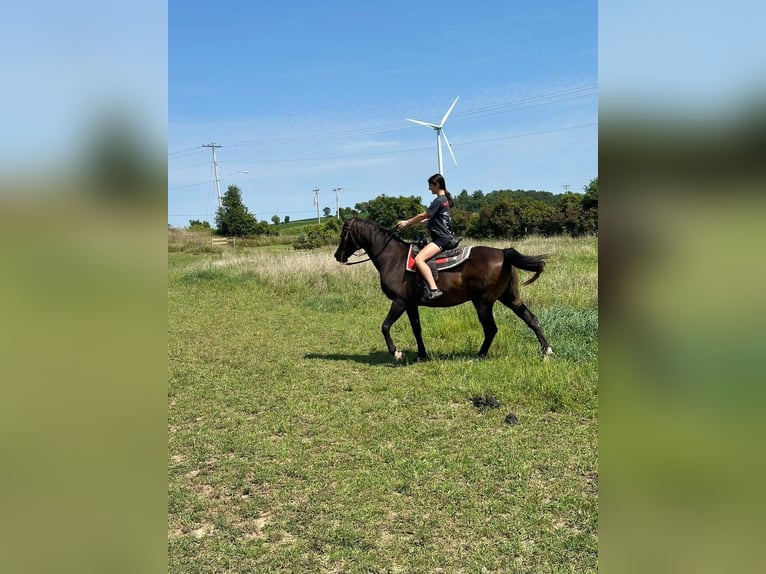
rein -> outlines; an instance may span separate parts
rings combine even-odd
[[[349,265],[354,265],[370,261],[370,260],[369,256],[367,259],[352,262],[348,262],[348,261],[343,265],[351,266]],[[357,256],[358,255],[352,254],[353,256]]]

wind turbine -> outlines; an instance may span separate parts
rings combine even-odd
[[[408,121],[434,129],[436,131],[438,160],[438,173],[444,175],[442,157],[442,148],[441,139],[443,138],[446,144],[454,162],[457,166],[457,161],[453,152],[452,147],[443,129],[445,122],[455,106],[460,96],[458,96],[447,111],[438,125],[428,122],[407,118]]]

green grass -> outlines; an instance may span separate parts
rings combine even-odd
[[[445,310],[421,309],[424,339],[432,361],[397,367],[386,350],[379,327],[390,305],[379,289],[377,272],[370,264],[345,268],[334,261],[331,248],[309,253],[253,249],[215,253],[169,253],[169,568],[171,572],[595,572],[597,568],[597,333],[597,244],[595,239],[533,238],[514,246],[525,254],[552,253],[551,264],[537,282],[521,289],[526,305],[538,315],[556,354],[550,362],[540,362],[535,335],[503,305],[495,306],[499,332],[486,361],[473,359],[482,340],[480,325],[470,304]],[[405,315],[391,330],[395,341],[414,359],[414,340]],[[501,406],[479,411],[470,399],[491,394]],[[515,425],[504,422],[510,412],[518,419]]]

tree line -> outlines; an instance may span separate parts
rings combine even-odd
[[[551,236],[564,234],[574,236],[598,233],[598,178],[593,178],[581,193],[568,192],[557,196],[547,191],[527,190],[498,190],[485,194],[481,190],[469,193],[466,189],[453,196],[454,204],[452,210],[453,230],[455,234],[475,238],[519,238],[532,234]],[[355,210],[341,209],[342,216],[358,215],[375,221],[388,228],[394,228],[397,220],[410,218],[424,209],[418,196],[390,197],[382,195],[370,201],[356,204]]]
[[[528,190],[496,190],[488,193],[478,190],[470,193],[465,189],[453,196],[454,204],[452,209],[453,231],[457,235],[475,238],[507,238],[518,239],[531,234],[579,236],[598,233],[598,177],[585,186],[582,193],[569,192],[557,195],[546,191]],[[272,217],[273,226],[264,221],[258,222],[243,203],[241,191],[236,185],[230,185],[222,198],[222,204],[216,212],[216,233],[225,236],[248,237],[263,235],[279,235],[278,216]],[[384,194],[371,200],[358,203],[352,208],[340,208],[340,217],[347,218],[357,216],[372,220],[393,230],[397,220],[409,218],[424,210],[420,197],[414,196],[389,197]],[[317,224],[299,237],[294,246],[298,248],[313,248],[337,240],[338,222],[332,218],[321,224]],[[402,233],[405,238],[413,238],[423,230],[411,229]],[[190,228],[203,227],[210,228],[209,223],[190,220]],[[329,208],[325,208],[325,216],[329,218]]]

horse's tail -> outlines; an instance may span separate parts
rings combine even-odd
[[[508,248],[503,250],[504,254],[504,266],[514,266],[525,271],[534,272],[533,276],[521,285],[527,285],[533,283],[540,275],[544,271],[545,265],[545,261],[549,255],[527,256],[522,254],[513,248]]]

